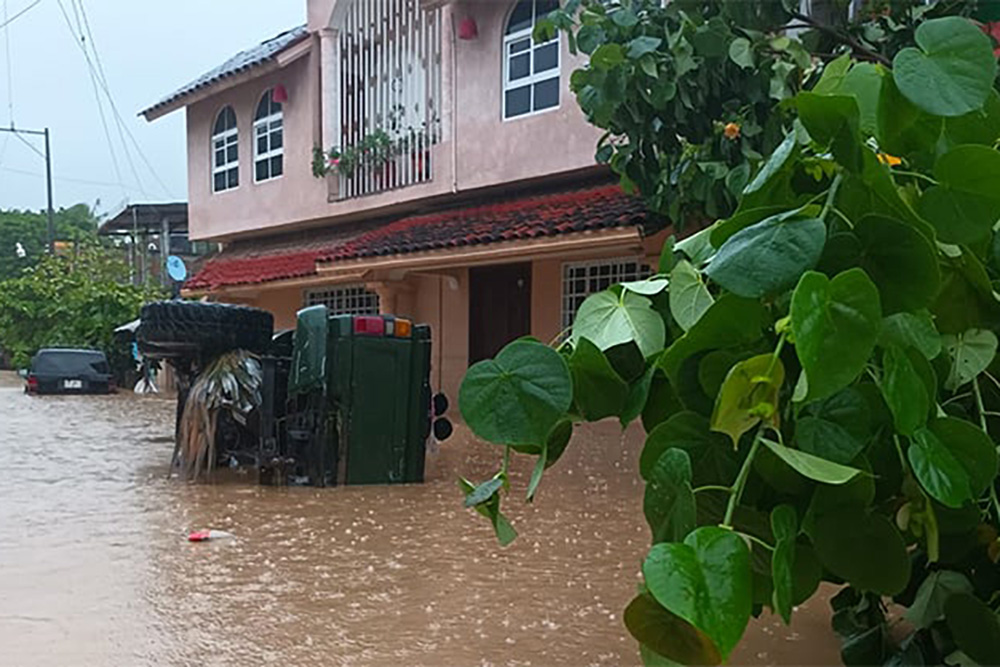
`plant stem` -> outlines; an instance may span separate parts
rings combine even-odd
[[[933,185],[938,185],[938,182],[933,178],[921,173],[903,170],[892,170],[893,175],[907,176],[915,178],[921,179]]]
[[[828,193],[827,198],[819,217],[824,220],[833,207],[840,185],[843,179],[843,173],[838,173],[835,177]]]
[[[791,17],[819,31],[824,33],[849,46],[859,55],[890,68],[891,63],[887,57],[868,48],[852,37],[844,34],[833,28],[818,22],[811,17],[800,12],[792,12]]]
[[[898,435],[893,434],[893,439],[901,464],[903,471],[906,471],[908,468],[908,463],[900,444]]]
[[[750,472],[752,463],[764,434],[765,428],[762,424],[758,429],[755,436],[750,450],[732,487],[732,490],[722,525],[721,527],[732,528],[732,520],[733,514],[741,498],[743,490]]]
[[[775,551],[776,547],[769,544],[763,540],[751,534],[737,531],[740,535],[744,537],[766,549],[771,552]]]
[[[980,420],[980,424],[983,431],[988,435],[989,435],[986,417],[986,413],[981,393],[978,382],[978,377],[974,377],[972,382],[973,386],[973,392],[975,396],[977,408]]]
[[[694,494],[707,491],[714,491],[725,492],[729,494],[733,494],[733,489],[732,487],[717,485],[706,485],[693,489]]]
[[[847,224],[850,229],[854,229],[854,223],[842,212],[834,206],[830,208],[830,213],[832,213],[838,217]]]
[[[770,378],[775,365],[779,358],[782,350],[786,341],[786,334],[782,333],[779,338],[779,340],[773,353],[766,375]]]

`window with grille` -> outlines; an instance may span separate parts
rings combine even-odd
[[[325,305],[329,310],[331,315],[379,315],[379,298],[377,293],[366,289],[363,285],[346,285],[307,291],[305,295],[305,306]]]
[[[238,155],[238,133],[236,116],[231,106],[226,106],[219,112],[213,129],[212,142],[212,166],[213,192],[221,192],[238,187],[239,182]]]
[[[620,258],[585,262],[567,263],[563,265],[562,306],[562,326],[565,330],[570,327],[580,306],[589,295],[602,291],[617,283],[644,279],[651,275],[651,268],[636,258]]]
[[[283,116],[282,105],[274,100],[273,89],[269,89],[262,97],[259,103],[255,114],[254,129],[255,165],[254,180],[260,182],[279,177],[283,174]]]
[[[543,43],[535,43],[532,32],[537,21],[559,7],[558,0],[520,0],[515,6],[509,18],[503,42],[504,58],[503,86],[504,96],[503,118],[508,119],[559,106],[560,81],[559,54],[560,43],[558,35]]]

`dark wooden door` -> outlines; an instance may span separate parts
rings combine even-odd
[[[531,329],[531,264],[525,263],[474,268],[470,269],[469,310],[469,360],[470,364],[494,356],[510,341],[529,334]]]

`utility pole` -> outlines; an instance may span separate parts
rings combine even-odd
[[[0,132],[6,132],[18,135],[24,134],[44,137],[45,147],[44,155],[25,140],[26,144],[45,159],[46,167],[47,195],[47,226],[48,248],[50,254],[55,255],[55,232],[53,202],[53,194],[51,164],[50,139],[49,129],[39,130],[29,130],[17,129],[12,124],[10,128],[0,127]]]

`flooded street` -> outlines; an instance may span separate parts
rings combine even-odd
[[[642,436],[637,430],[622,438],[613,424],[578,435],[563,461],[547,474],[533,506],[520,501],[532,464],[521,460],[515,471],[515,492],[504,508],[521,535],[509,549],[499,549],[485,520],[462,507],[455,479],[459,473],[480,481],[499,464],[500,450],[471,443],[462,431],[428,456],[428,483],[418,486],[321,489],[270,489],[240,482],[197,486],[166,479],[175,406],[170,400],[122,395],[107,397],[28,397],[15,376],[0,373],[0,454],[4,463],[0,500],[0,657],[1,665],[421,665],[636,665],[637,649],[621,622],[621,612],[633,594],[648,541],[635,463]],[[839,660],[824,601],[815,601],[789,629],[769,618],[756,624],[731,662],[739,664],[824,664]],[[190,545],[186,531],[210,528],[232,532],[236,539]]]

